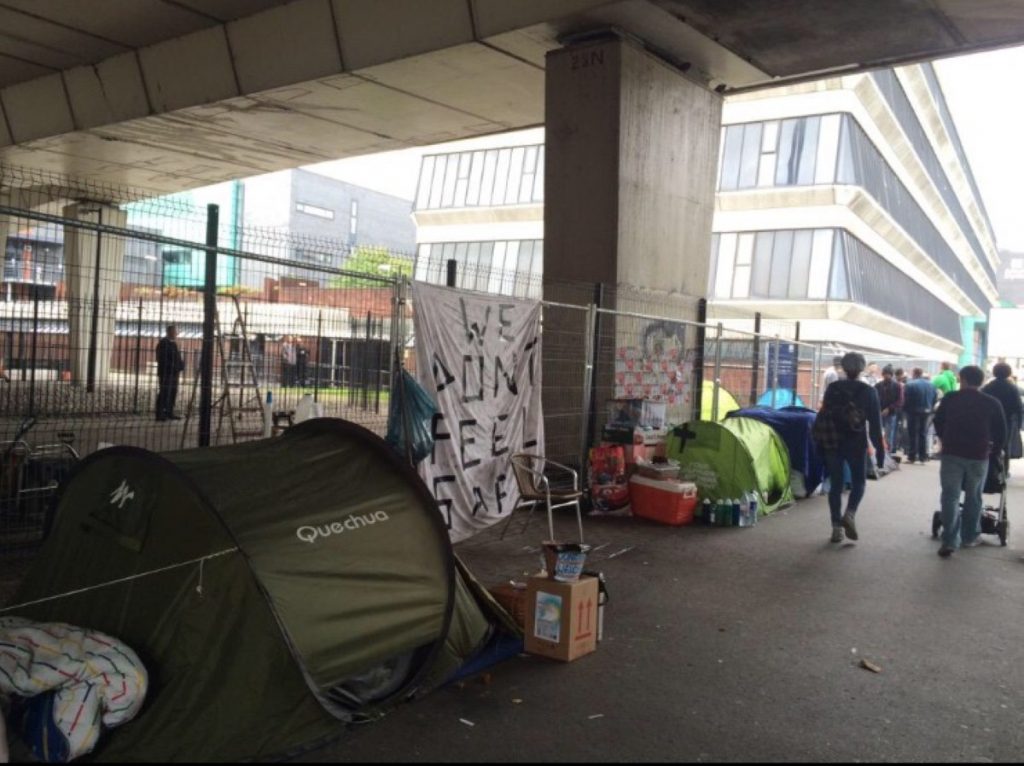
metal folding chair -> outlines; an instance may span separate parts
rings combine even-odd
[[[512,509],[500,536],[502,540],[511,524],[516,509],[529,507],[529,511],[520,533],[524,533],[529,524],[534,510],[538,504],[544,504],[547,510],[550,540],[554,540],[553,510],[560,507],[575,506],[579,533],[579,543],[584,540],[580,500],[583,494],[579,484],[578,472],[570,467],[556,462],[536,454],[518,453],[511,456],[510,461],[521,498]],[[557,487],[552,488],[549,473],[553,478],[562,475],[572,476],[572,489]]]

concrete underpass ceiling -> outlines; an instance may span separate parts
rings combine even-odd
[[[171,191],[327,160],[516,129],[544,123],[544,54],[572,38],[612,27],[672,62],[690,64],[688,74],[712,87],[749,88],[829,70],[927,58],[1024,41],[1024,3],[1003,0],[643,0],[293,0],[0,0],[0,163],[112,185]]]

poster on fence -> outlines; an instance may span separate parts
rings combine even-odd
[[[433,422],[434,451],[420,463],[420,473],[437,501],[453,543],[466,538],[507,517],[519,497],[508,457],[518,452],[542,452],[544,443],[541,401],[540,303],[417,283],[413,285],[418,381],[435,399],[439,411]]]

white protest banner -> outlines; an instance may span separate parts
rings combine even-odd
[[[418,381],[436,400],[439,411],[433,422],[434,449],[432,455],[420,463],[420,473],[437,501],[454,543],[466,538],[508,516],[519,496],[508,458],[517,452],[540,452],[543,444],[543,422],[541,404],[540,329],[541,303],[416,283],[413,289]]]

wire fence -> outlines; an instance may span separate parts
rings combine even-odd
[[[619,286],[547,280],[534,267],[510,270],[461,261],[417,269],[413,255],[390,252],[357,264],[347,243],[243,224],[238,212],[224,220],[217,209],[197,205],[183,195],[155,199],[137,190],[94,186],[64,178],[0,167],[0,241],[6,245],[0,292],[0,429],[0,566],[30,554],[47,533],[55,489],[80,457],[111,443],[161,451],[255,439],[288,426],[299,411],[313,403],[324,415],[348,419],[384,435],[395,362],[414,367],[416,338],[406,275],[455,287],[543,301],[543,402],[547,456],[584,470],[588,448],[601,441],[605,424],[623,401],[648,401],[658,424],[667,426],[695,418],[721,418],[731,408],[755,405],[817,405],[822,378],[836,347],[799,342],[799,323],[768,319],[757,332],[735,323],[702,322],[707,307],[699,297]],[[180,360],[157,349],[172,325]]]

